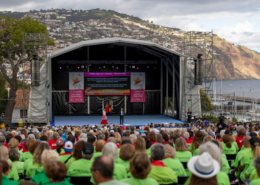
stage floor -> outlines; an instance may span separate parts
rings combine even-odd
[[[164,115],[125,115],[124,118],[124,125],[130,125],[141,126],[146,125],[149,123],[154,123],[152,124],[159,123],[159,124],[166,123],[183,123],[183,121]],[[89,116],[53,116],[53,125],[57,126],[74,125],[80,126],[85,125],[99,125],[101,122],[102,116],[91,115]],[[120,124],[120,119],[119,115],[107,115],[107,119],[109,124]]]

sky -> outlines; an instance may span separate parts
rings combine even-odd
[[[0,0],[0,10],[23,11],[28,11],[32,9],[38,10],[43,9],[59,8],[88,10],[97,8],[109,10],[113,10],[135,16],[147,20],[152,21],[156,24],[174,28],[179,28],[186,31],[212,31],[228,41],[237,45],[243,45],[260,53],[260,0],[33,0]]]

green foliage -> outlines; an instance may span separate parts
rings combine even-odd
[[[219,122],[219,118],[215,116],[211,115],[202,115],[202,118],[209,118],[207,119],[211,122]]]
[[[17,89],[30,89],[30,85],[27,84],[22,82],[23,81],[17,80]]]
[[[210,100],[202,89],[200,89],[201,104],[201,110],[204,111],[211,111],[213,107],[211,103],[211,100]]]
[[[233,117],[232,118],[232,122],[238,123],[238,122],[237,118]]]
[[[7,103],[8,96],[8,92],[6,88],[5,87],[6,81],[2,74],[0,72],[0,114],[1,114],[5,111]]]

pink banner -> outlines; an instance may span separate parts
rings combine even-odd
[[[145,102],[145,89],[131,89],[131,102]]]
[[[86,72],[85,75],[85,77],[106,77],[121,76],[130,76],[130,72]]]
[[[80,90],[69,90],[69,102],[72,103],[84,103],[84,90],[78,89]]]
[[[131,75],[131,89],[130,102],[145,102],[145,72],[132,72]]]

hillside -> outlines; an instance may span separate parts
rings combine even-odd
[[[121,37],[135,39],[146,40],[151,41],[168,48],[179,52],[183,51],[184,36],[185,32],[177,28],[172,28],[164,27],[159,25],[153,24],[152,20],[143,20],[135,16],[119,13],[112,10],[105,10],[97,9],[91,10],[51,9],[49,10],[32,10],[28,12],[0,12],[0,15],[9,16],[16,18],[22,18],[30,17],[34,19],[38,19],[41,23],[46,25],[50,36],[55,40],[56,46],[48,48],[48,52],[52,52],[65,47],[84,40],[97,39],[113,37]],[[236,46],[219,37],[214,34],[214,41],[213,50],[214,56],[215,78],[225,80],[248,79],[260,79],[260,54],[243,46]],[[196,53],[200,51],[197,46],[192,49],[198,50]]]

